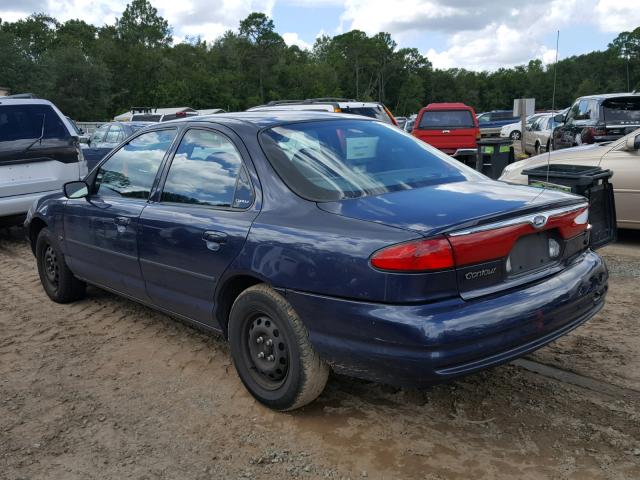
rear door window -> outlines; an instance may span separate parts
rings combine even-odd
[[[101,196],[147,199],[159,167],[176,134],[176,129],[163,130],[148,132],[134,138],[119,149],[99,168],[94,185],[93,192]]]
[[[2,105],[0,108],[0,142],[31,139],[37,139],[41,137],[44,139],[68,139],[71,135],[59,116],[49,105]]]
[[[451,129],[474,128],[475,126],[471,112],[467,110],[433,110],[424,112],[419,124],[419,129]]]
[[[161,197],[161,201],[167,202],[218,207],[226,207],[247,208],[252,202],[252,192],[247,175],[244,169],[241,156],[232,141],[221,133],[209,130],[193,129],[187,132],[182,139],[170,166]]]

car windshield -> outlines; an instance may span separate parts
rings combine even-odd
[[[427,186],[482,178],[480,175],[439,151],[389,125],[370,121],[345,120],[341,121],[323,121],[282,125],[265,130],[259,136],[268,160],[289,188],[302,197],[313,201],[324,202],[417,188]]]
[[[605,122],[616,122],[624,124],[640,124],[640,97],[630,97],[628,98],[619,98],[607,100],[603,102],[604,118]]]
[[[419,123],[419,129],[465,128],[474,128],[475,126],[471,112],[467,110],[434,110],[432,111],[425,111]]]

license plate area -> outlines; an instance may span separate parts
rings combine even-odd
[[[552,231],[544,231],[523,236],[517,240],[506,261],[505,270],[507,278],[514,278],[538,270],[546,268],[552,264],[556,263],[561,256],[562,242]]]

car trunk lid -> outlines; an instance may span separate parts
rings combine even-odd
[[[458,182],[368,197],[319,204],[320,208],[329,212],[353,218],[380,223],[417,232],[429,238],[446,238],[451,247],[460,295],[468,299],[521,285],[563,269],[566,261],[586,248],[587,230],[586,215],[583,223],[578,225],[573,221],[588,207],[584,198],[555,191],[508,185],[497,182],[482,181],[478,182]]]

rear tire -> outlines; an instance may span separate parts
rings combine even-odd
[[[322,392],[326,384],[329,373],[329,366],[322,361],[309,342],[307,329],[289,303],[279,294],[267,285],[261,284],[248,288],[239,295],[232,306],[229,321],[229,340],[233,362],[240,378],[247,389],[259,402],[272,409],[285,411],[297,409],[315,400]]]
[[[55,240],[54,236],[48,228],[43,228],[39,233],[36,244],[36,256],[39,276],[44,289],[48,296],[54,301],[58,303],[68,303],[83,298],[85,294],[86,284],[75,277],[66,264],[64,256]]]

